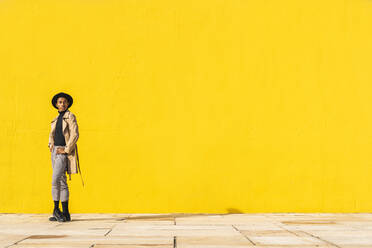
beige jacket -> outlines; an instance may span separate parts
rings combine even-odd
[[[71,181],[71,174],[75,174],[78,173],[79,160],[78,156],[77,147],[76,143],[79,137],[79,132],[76,118],[74,114],[68,110],[67,110],[63,116],[62,123],[62,128],[66,143],[65,150],[68,155],[68,166],[67,171],[69,175]],[[54,146],[54,139],[55,129],[58,117],[58,116],[52,120],[51,125],[51,130],[49,136],[49,142],[48,147]]]

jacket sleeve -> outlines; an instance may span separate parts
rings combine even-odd
[[[49,137],[48,147],[50,147],[54,142],[53,138],[53,134],[52,130],[50,130]]]
[[[71,114],[71,118],[69,118],[68,125],[69,130],[70,134],[69,140],[67,142],[64,151],[69,154],[75,149],[75,145],[79,137],[79,132],[77,122],[75,115]]]

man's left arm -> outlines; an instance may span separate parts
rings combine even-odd
[[[76,118],[74,114],[72,114],[71,117],[68,122],[68,126],[70,133],[70,135],[69,140],[68,140],[64,149],[65,153],[69,154],[70,153],[74,150],[75,146],[76,143],[79,137],[79,132]]]

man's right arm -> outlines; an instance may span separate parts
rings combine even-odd
[[[48,147],[50,148],[50,152],[52,148],[54,143],[53,138],[53,134],[51,130],[49,134],[49,138]]]

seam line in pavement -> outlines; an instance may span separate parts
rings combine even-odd
[[[114,229],[111,228],[108,232],[103,235],[106,236]]]
[[[254,242],[245,235],[242,233],[240,233],[242,232],[233,225],[231,226],[237,231],[244,237],[254,245],[256,245]]]
[[[17,241],[14,243],[10,245],[4,247],[6,248],[16,245],[20,242],[21,242],[29,238],[31,236],[28,236],[24,238],[18,241]]]

